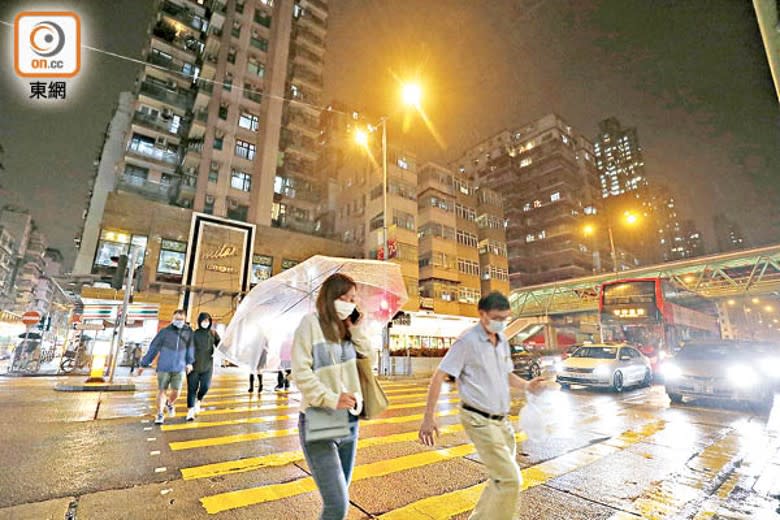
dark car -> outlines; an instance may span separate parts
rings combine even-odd
[[[682,403],[685,397],[749,402],[764,408],[771,408],[774,396],[780,376],[780,349],[775,345],[757,342],[743,341],[713,340],[687,343],[674,357],[662,363],[661,369],[664,376],[666,391],[673,403]]]
[[[525,378],[532,378],[539,377],[545,371],[549,371],[554,370],[556,363],[561,359],[560,355],[554,355],[544,352],[531,350],[522,345],[511,345],[512,353],[512,359],[514,367],[514,373],[519,376]]]

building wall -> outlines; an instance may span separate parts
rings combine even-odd
[[[582,229],[585,217],[596,213],[598,208],[598,178],[592,144],[557,115],[552,114],[514,130],[502,132],[467,151],[455,164],[459,171],[475,180],[478,185],[501,193],[508,223],[506,232],[511,286],[515,288],[590,274],[593,269],[594,257],[589,240],[583,236]]]
[[[183,292],[181,275],[175,276],[161,272],[161,250],[165,248],[163,241],[174,241],[182,244],[185,249],[189,239],[192,211],[146,200],[135,194],[111,193],[108,198],[101,226],[104,238],[110,232],[110,241],[127,243],[125,253],[129,252],[129,242],[133,236],[145,238],[142,273],[143,277],[142,291],[136,294],[135,301],[160,304],[161,317],[166,320],[181,302],[180,297]],[[267,226],[256,226],[253,254],[271,258],[270,275],[275,274],[314,255],[340,256],[358,258],[362,257],[362,251],[354,245],[296,233]],[[85,287],[82,291],[82,297],[121,299],[122,292],[111,289]],[[230,304],[226,301],[218,315],[224,319],[231,315],[237,300]],[[108,277],[112,275],[115,268],[93,264],[93,270]],[[98,245],[98,257],[107,240],[101,238]],[[205,289],[195,285],[192,290]],[[199,309],[191,309],[191,314],[195,314]],[[236,287],[234,297],[241,289]]]

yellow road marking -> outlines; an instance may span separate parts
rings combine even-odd
[[[310,476],[290,482],[251,488],[204,497],[199,500],[210,515],[225,511],[299,495],[316,490],[316,485]],[[448,448],[444,448],[395,458],[357,466],[354,468],[352,482],[383,476],[471,455],[475,453],[475,447],[471,444],[466,444]],[[520,433],[515,435],[520,441],[526,438],[525,433]]]
[[[526,490],[597,461],[605,456],[618,451],[638,442],[664,428],[666,421],[657,421],[644,426],[637,432],[629,430],[602,443],[587,446],[522,470],[523,482],[520,490]],[[386,520],[447,520],[453,516],[466,512],[474,508],[486,485],[484,482],[464,489],[420,500],[389,512],[378,518]]]
[[[260,440],[272,437],[276,437],[288,435],[293,435],[297,433],[297,429],[277,430],[279,431],[292,432],[281,435],[277,435],[270,432],[256,432],[244,434],[239,434],[205,438],[186,441],[173,442],[169,443],[170,450],[175,451],[230,444]],[[406,405],[396,405],[388,407],[388,409],[398,409],[410,407]],[[449,402],[454,402],[458,399],[439,401],[439,404]],[[412,403],[416,407],[420,407],[416,403]],[[369,424],[374,421],[368,421]]]
[[[190,480],[258,470],[264,468],[284,465],[305,459],[301,450],[294,450],[289,452],[276,453],[264,456],[254,457],[181,469],[182,477],[186,480]],[[418,431],[382,436],[365,438],[358,441],[358,449],[404,442],[415,442],[418,438]],[[441,427],[439,433],[443,435],[461,432],[463,428],[461,424],[454,424]]]
[[[633,508],[640,517],[655,519],[674,516],[687,505],[696,500],[701,500],[706,487],[731,460],[739,453],[741,446],[739,436],[735,433],[730,433],[704,449],[696,456],[685,464],[684,468],[673,477],[665,479],[652,487],[633,502]],[[612,520],[631,518],[637,518],[629,513],[613,515]],[[722,491],[731,493],[731,489],[726,488]],[[721,486],[726,485],[727,479]]]
[[[301,405],[298,403],[287,405],[288,406],[264,406],[254,407],[248,406],[233,408],[213,410],[205,410],[200,412],[199,416],[217,415],[241,413],[260,411],[297,409]],[[424,401],[417,401],[417,402],[394,405],[389,405],[388,410],[389,410],[424,407],[427,403]],[[452,399],[444,401],[439,401],[440,404],[452,403],[458,401],[458,399]]]

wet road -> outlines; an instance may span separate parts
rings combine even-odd
[[[228,371],[219,374],[197,422],[185,423],[183,403],[178,416],[161,427],[152,425],[153,373],[137,379],[138,391],[124,394],[54,393],[55,378],[0,379],[0,518],[156,519],[165,518],[315,519],[321,503],[299,448],[296,426],[298,394],[273,394],[270,373],[263,395],[247,394],[244,376]],[[672,407],[661,386],[616,393],[575,390],[556,395],[544,441],[531,440],[518,428],[518,460],[525,478],[516,517],[546,519],[717,518],[778,518],[780,483],[780,398],[769,416],[738,406],[716,407],[695,403]],[[425,381],[398,380],[386,383],[392,408],[377,420],[362,422],[357,464],[351,490],[352,507],[350,518],[417,519],[467,518],[481,491],[486,474],[458,421],[456,391],[451,387],[444,390],[440,404],[442,435],[437,449],[423,447],[415,440],[425,400]],[[512,410],[516,416],[523,402],[517,399]]]

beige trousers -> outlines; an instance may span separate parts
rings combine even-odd
[[[478,414],[461,409],[460,416],[463,425],[489,475],[488,483],[469,519],[474,520],[510,520],[514,517],[522,478],[516,459],[516,445],[514,431],[508,419],[499,422],[485,418]]]

